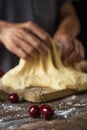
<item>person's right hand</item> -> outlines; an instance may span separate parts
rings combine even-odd
[[[71,34],[63,33],[58,33],[60,34],[55,37],[57,38],[54,38],[54,40],[57,45],[61,45],[62,47],[62,59],[66,60],[67,62],[72,64],[75,63],[79,62],[83,60],[84,60],[85,54],[84,48],[81,42],[82,41],[80,41],[76,38],[70,35]]]
[[[50,37],[47,32],[46,33],[43,29],[33,22],[30,21],[30,22],[16,24],[5,22],[3,22],[0,32],[0,40],[7,49],[19,57],[27,60],[28,59],[32,58],[37,59],[41,53],[42,54],[45,55],[47,53],[46,48],[46,46],[50,46],[51,44]]]

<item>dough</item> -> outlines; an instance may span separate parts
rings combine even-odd
[[[54,90],[58,91],[68,89],[75,89],[79,91],[87,89],[87,74],[76,70],[74,67],[74,66],[69,65],[64,61],[62,61],[61,56],[61,52],[62,50],[60,46],[59,47],[55,45],[53,41],[52,40],[52,44],[51,48],[47,48],[46,46],[47,52],[46,56],[40,55],[41,56],[37,59],[39,60],[34,60],[26,61],[22,59],[20,59],[19,64],[15,67],[9,71],[5,74],[4,75],[1,79],[1,81],[3,85],[3,89],[8,93],[9,93],[12,91],[10,90],[15,91],[19,93],[20,96],[24,98],[24,95],[25,91],[26,91],[34,87],[34,88],[37,87],[44,88],[44,87],[50,90]]]

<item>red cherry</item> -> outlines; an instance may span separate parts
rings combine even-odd
[[[30,116],[35,118],[40,116],[40,110],[38,105],[34,105],[30,107],[29,110],[29,114]]]
[[[19,100],[18,94],[16,93],[11,93],[9,96],[9,101],[13,103],[17,103]]]
[[[0,76],[1,78],[4,74],[4,71],[2,70],[0,70]]]
[[[51,107],[52,106],[47,105],[43,105],[40,107],[40,111],[41,117],[46,118],[44,119],[49,120],[53,117],[54,111]]]

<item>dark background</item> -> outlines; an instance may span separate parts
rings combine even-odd
[[[77,14],[79,18],[81,26],[81,31],[78,37],[82,42],[85,48],[85,52],[86,56],[85,58],[87,59],[87,0],[79,0],[76,2],[74,1],[73,3],[75,8],[77,12]]]

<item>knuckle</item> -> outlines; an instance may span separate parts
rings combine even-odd
[[[76,47],[75,46],[73,42],[71,41],[69,42],[67,42],[66,48],[71,51],[72,50]]]
[[[19,31],[20,31],[24,32],[28,30],[24,27],[22,27]]]
[[[41,46],[41,42],[39,41],[35,41],[35,45],[37,48]]]
[[[72,48],[73,47],[69,44],[65,45],[65,47],[66,51],[70,51]]]
[[[34,23],[33,21],[29,21],[28,25],[29,25],[30,28]]]
[[[28,56],[27,53],[23,53],[22,56],[23,59],[27,59]]]
[[[28,52],[30,54],[32,54],[34,50],[34,49],[35,48],[31,47]]]
[[[15,51],[15,48],[13,44],[12,43],[9,47],[10,52],[11,51]]]
[[[46,34],[45,34],[43,39],[44,41],[48,41],[49,40],[49,36]]]
[[[35,48],[31,46],[27,51],[28,55],[33,55],[35,49],[33,49]]]

